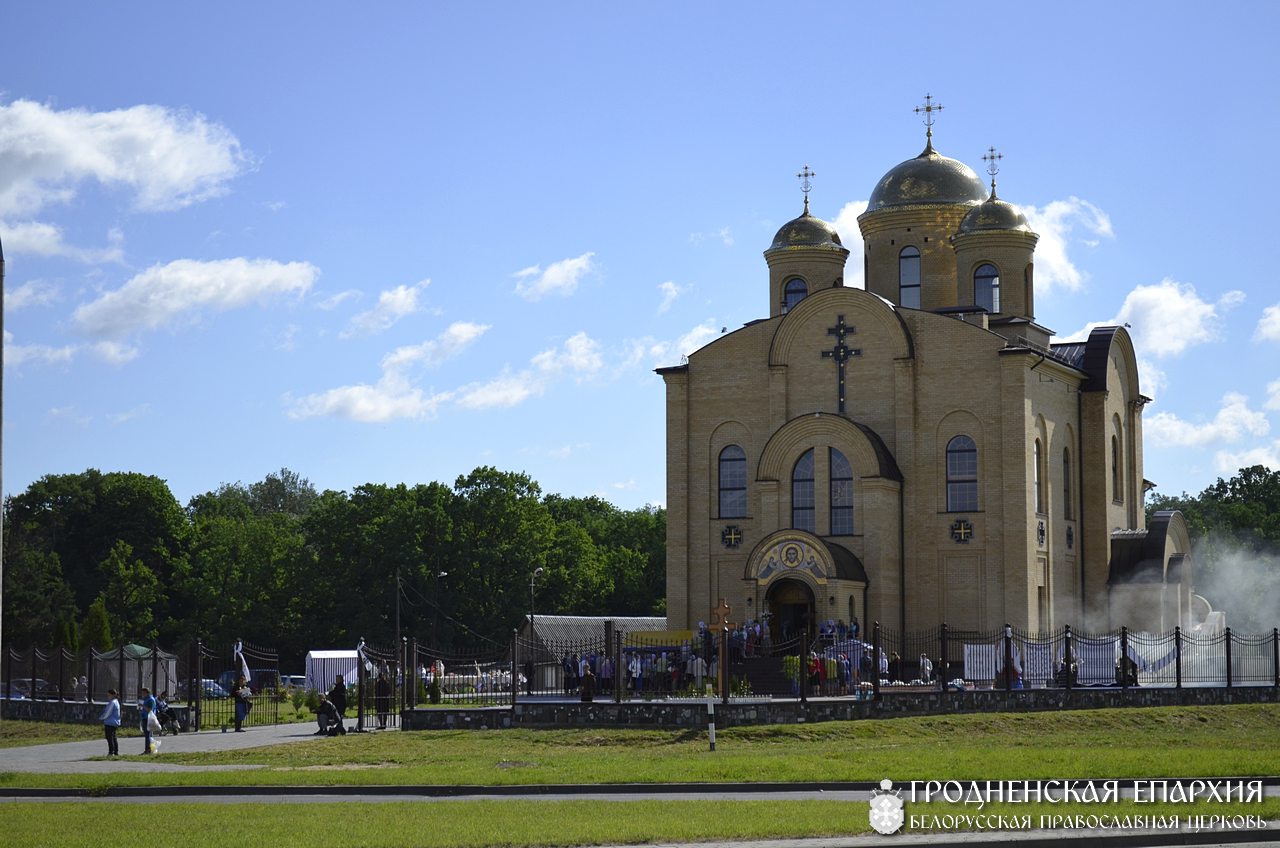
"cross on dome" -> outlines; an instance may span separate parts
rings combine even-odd
[[[999,160],[1003,159],[1003,154],[1000,153],[991,145],[986,153],[981,158],[987,162],[987,171],[991,177],[991,195],[994,199],[996,195],[996,184],[995,177],[999,171]]]
[[[932,127],[934,123],[933,113],[942,111],[944,107],[942,104],[934,102],[931,94],[927,93],[923,104],[914,109],[914,113],[923,115],[923,122],[927,129],[927,148],[931,150]]]
[[[812,186],[812,179],[817,173],[812,171],[806,163],[801,172],[797,173],[796,177],[800,180],[802,191],[804,194],[804,214],[809,214],[808,196]]]

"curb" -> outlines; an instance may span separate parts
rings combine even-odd
[[[401,795],[425,797],[452,797],[478,795],[511,797],[553,795],[611,795],[640,794],[691,795],[730,792],[745,795],[760,793],[870,792],[881,785],[876,780],[845,782],[663,783],[457,785],[208,785],[170,786],[112,786],[100,788],[42,788],[0,787],[0,798],[164,797],[183,796],[300,796],[315,795],[338,796],[374,796]],[[1280,776],[1246,777],[1114,779],[1122,791],[1153,780],[1260,781],[1263,788],[1280,787]],[[1101,785],[1113,779],[1077,779],[1080,785]],[[964,786],[970,781],[958,781]]]

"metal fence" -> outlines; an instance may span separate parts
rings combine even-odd
[[[206,729],[234,724],[234,699],[231,692],[243,668],[231,649],[215,650],[198,641],[173,652],[155,645],[123,644],[106,652],[90,648],[75,652],[62,648],[9,648],[4,651],[0,698],[104,703],[113,688],[125,703],[138,697],[142,686],[174,708],[175,718],[180,729]],[[274,649],[244,644],[243,655],[250,672],[251,707],[244,723],[249,726],[275,724],[279,718],[279,704],[285,699],[278,669],[278,655]]]
[[[424,646],[413,643],[409,649],[413,661],[406,664],[412,675],[408,685],[409,693],[405,700],[409,707],[450,706],[505,706],[513,703],[513,682],[518,682],[513,674],[512,647],[483,640],[480,645],[468,648],[443,648]]]
[[[357,683],[355,691],[356,731],[397,729],[400,725],[400,713],[406,702],[407,688],[406,683],[413,678],[404,676],[403,646],[377,646],[361,643],[358,653],[359,659]]]

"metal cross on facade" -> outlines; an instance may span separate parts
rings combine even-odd
[[[846,336],[857,332],[854,327],[846,325],[843,314],[837,316],[836,326],[827,330],[828,335],[836,336],[836,343],[833,349],[821,352],[822,358],[832,358],[837,365],[838,389],[837,395],[838,401],[838,412],[843,415],[846,410],[845,405],[846,397],[845,364],[850,358],[860,356],[862,350],[848,347],[845,342]]]
[[[721,598],[718,605],[711,608],[710,615],[710,623],[713,628],[717,626],[724,628],[726,630],[732,630],[736,628],[736,623],[730,619],[731,611],[731,607],[724,598]]]

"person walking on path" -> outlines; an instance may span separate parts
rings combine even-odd
[[[153,753],[152,729],[149,720],[150,716],[155,712],[157,705],[156,700],[147,687],[141,687],[138,704],[140,725],[144,736],[144,754],[148,755]]]
[[[117,735],[121,722],[121,709],[116,690],[108,689],[108,701],[99,719],[103,723],[104,733],[108,746],[108,756],[119,756],[119,751]]]

